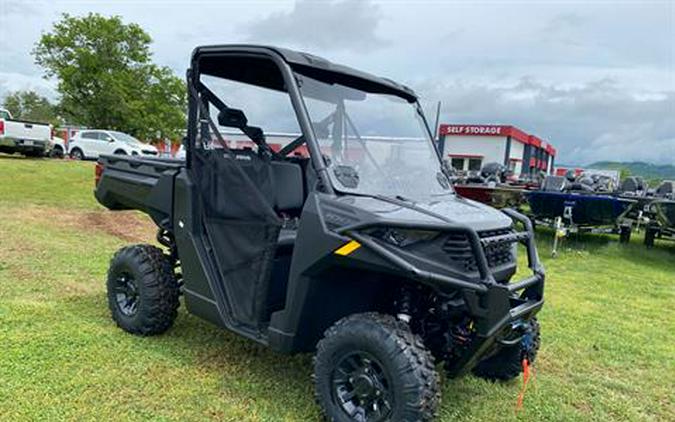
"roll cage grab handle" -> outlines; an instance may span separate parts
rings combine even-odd
[[[329,178],[327,168],[320,151],[307,109],[301,95],[296,78],[289,64],[277,53],[271,50],[261,49],[254,51],[250,48],[239,51],[235,48],[230,52],[217,54],[241,57],[262,57],[271,60],[277,67],[281,74],[304,139],[309,151],[312,165],[326,193],[334,196],[335,192]],[[191,69],[187,70],[188,95],[188,131],[187,160],[189,168],[191,159],[191,151],[195,146],[197,123],[198,99],[193,99],[189,91],[198,90],[200,83],[199,78],[200,74],[198,65],[198,56],[194,57]],[[199,57],[210,55],[205,53]],[[218,98],[219,103],[223,104]]]

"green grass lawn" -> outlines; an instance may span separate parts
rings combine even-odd
[[[125,244],[154,241],[154,228],[149,220],[137,213],[112,213],[101,208],[92,196],[94,163],[22,159],[0,156],[0,420],[133,420],[148,419],[173,420],[316,421],[320,416],[312,398],[311,355],[283,356],[207,324],[181,310],[175,326],[165,335],[144,339],[121,332],[109,317],[105,297],[104,278],[112,252]],[[619,245],[616,236],[584,236],[565,240],[558,259],[550,259],[550,236],[540,232],[540,252],[547,269],[546,305],[540,314],[542,345],[536,367],[536,376],[525,397],[524,409],[516,416],[514,409],[521,382],[492,383],[471,377],[444,381],[440,420],[675,420],[675,244],[659,241],[654,249],[646,250],[637,235],[629,245]]]

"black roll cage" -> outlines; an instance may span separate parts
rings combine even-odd
[[[328,176],[327,169],[320,152],[307,110],[299,90],[295,76],[290,66],[281,55],[270,49],[259,47],[235,47],[212,53],[207,52],[201,53],[196,51],[193,55],[191,68],[187,73],[187,81],[189,88],[199,91],[200,85],[200,75],[199,60],[210,55],[242,57],[253,57],[269,59],[277,66],[284,81],[285,87],[289,96],[309,152],[311,163],[327,194],[335,194]],[[193,96],[189,96],[188,133],[186,149],[186,160],[188,169],[192,163],[191,151],[195,146],[198,125],[197,118],[198,107]]]
[[[335,190],[329,177],[327,167],[322,155],[295,73],[289,62],[284,56],[297,53],[261,46],[248,46],[232,45],[197,48],[193,53],[191,67],[187,72],[188,96],[188,126],[186,148],[186,165],[189,169],[192,164],[192,155],[191,151],[195,148],[199,124],[210,124],[205,121],[197,121],[201,105],[191,92],[197,92],[202,100],[210,102],[219,109],[226,107],[225,103],[221,100],[200,82],[200,59],[208,57],[260,58],[270,60],[278,69],[283,79],[285,91],[289,96],[301,130],[301,136],[290,143],[296,147],[303,143],[307,145],[312,166],[316,173],[322,187],[327,194],[335,195]],[[361,78],[373,85],[379,84],[389,93],[397,95],[409,102],[413,102],[422,119],[430,140],[434,139],[425,116],[414,93],[406,87],[397,85],[388,79],[379,78],[348,68],[333,64],[313,56],[300,54],[311,62],[317,63],[317,67],[323,66],[338,74],[344,69],[344,75],[354,78]],[[439,160],[439,169],[441,162],[440,152],[434,147]],[[292,57],[296,62],[298,57]],[[209,121],[211,116],[206,116]],[[303,67],[309,67],[303,63]]]

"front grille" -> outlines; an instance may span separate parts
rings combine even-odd
[[[497,243],[499,244],[490,245],[484,248],[488,264],[491,268],[509,263],[513,261],[512,247],[513,243],[510,242]],[[505,235],[513,233],[513,229],[501,229],[489,231],[479,232],[479,236],[482,238],[492,237]]]
[[[468,272],[476,272],[478,269],[476,261],[471,249],[469,241],[466,235],[462,233],[450,233],[441,247],[451,261],[462,270]],[[513,262],[512,243],[508,242],[485,246],[484,249],[489,268],[495,268]],[[505,235],[513,232],[511,228],[502,229],[479,232],[479,237],[484,238]]]
[[[472,272],[477,271],[477,266],[467,236],[464,234],[460,234],[451,233],[448,236],[442,247],[443,251],[448,255],[449,259],[457,265],[463,270],[467,272]]]

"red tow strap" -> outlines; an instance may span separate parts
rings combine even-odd
[[[523,379],[523,384],[517,400],[516,413],[523,409],[522,408],[523,402],[527,387],[530,377],[530,368],[529,363],[527,358],[522,359]]]

